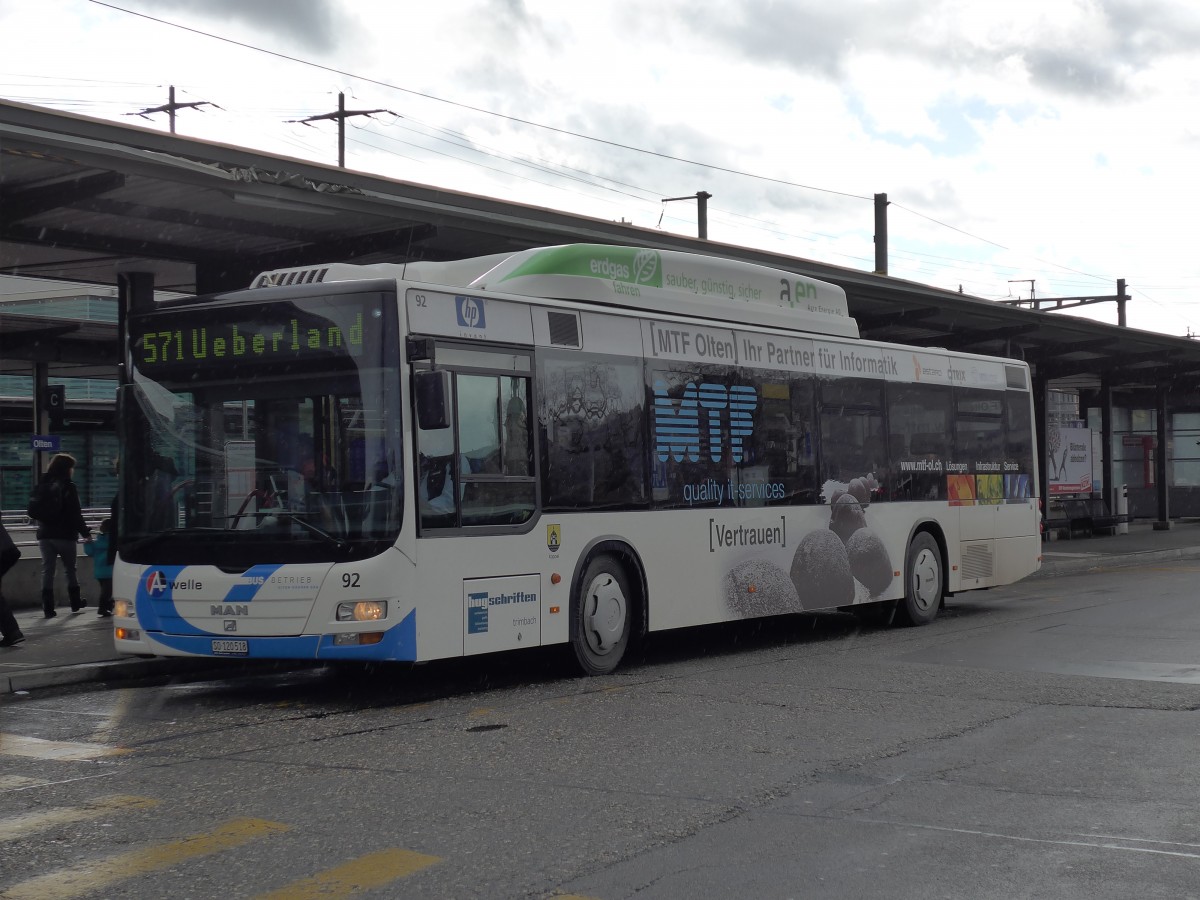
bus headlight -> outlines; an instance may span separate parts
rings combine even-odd
[[[378,621],[386,618],[387,612],[387,601],[356,601],[339,603],[336,612],[336,621]]]
[[[136,618],[135,604],[132,601],[124,599],[117,599],[114,604],[113,611],[114,617],[121,618]]]

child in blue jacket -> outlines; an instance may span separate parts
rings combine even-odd
[[[93,573],[101,588],[101,592],[98,602],[98,615],[102,617],[112,617],[114,603],[112,589],[113,564],[109,560],[108,553],[112,520],[108,517],[100,523],[98,535],[84,546],[85,553],[93,559]]]

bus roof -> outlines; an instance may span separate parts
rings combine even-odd
[[[468,290],[485,290],[531,297],[600,303],[660,314],[689,315],[721,321],[858,338],[857,323],[850,317],[845,293],[840,287],[791,272],[734,260],[684,252],[594,244],[569,244],[455,261],[365,265],[341,264],[266,272],[254,279],[254,287],[354,280],[363,277],[389,277]]]

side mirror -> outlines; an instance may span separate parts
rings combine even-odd
[[[447,399],[450,395],[450,372],[446,370],[426,370],[414,373],[414,388],[418,427],[423,430],[435,430],[450,427],[447,406]]]

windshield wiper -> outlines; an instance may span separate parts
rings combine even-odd
[[[223,518],[230,523],[222,530],[229,530],[233,529],[237,521],[245,517],[254,516],[260,519],[267,518],[287,518],[320,537],[338,550],[343,550],[349,546],[347,542],[329,533],[310,522],[302,515],[286,509],[269,508],[255,511],[244,511]]]
[[[348,546],[346,542],[315,525],[299,514],[288,510],[270,510],[269,513],[278,517],[285,517],[293,521],[322,538],[340,550]]]

